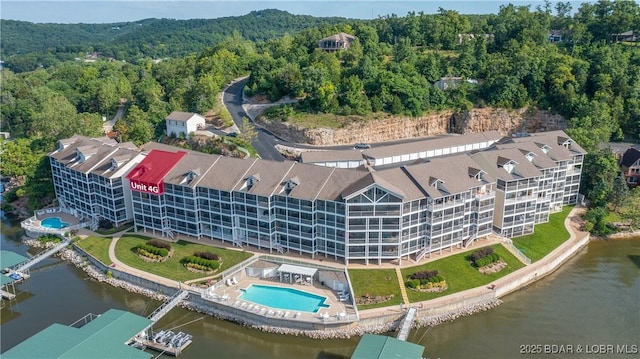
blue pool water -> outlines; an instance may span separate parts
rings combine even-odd
[[[319,309],[329,307],[325,303],[326,297],[321,296],[295,289],[288,288],[253,284],[247,288],[242,290],[244,292],[238,297],[242,300],[248,301],[268,307],[279,309],[317,313]]]
[[[62,220],[58,217],[52,217],[44,219],[41,222],[41,226],[47,228],[59,229],[64,228],[69,226],[69,223],[61,221]]]

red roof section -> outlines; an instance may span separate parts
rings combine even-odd
[[[127,179],[145,183],[156,184],[160,184],[166,175],[187,153],[182,151],[176,152],[170,152],[159,150],[151,150],[143,161],[138,164],[126,177]]]

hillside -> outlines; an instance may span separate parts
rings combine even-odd
[[[211,19],[176,20],[172,19],[146,19],[134,22],[103,24],[42,24],[11,20],[0,20],[1,33],[0,54],[8,67],[16,72],[31,70],[40,65],[48,66],[58,61],[73,58],[82,53],[97,51],[103,56],[120,60],[133,61],[140,58],[180,57],[192,53],[198,53],[217,44],[235,32],[239,33],[244,39],[257,42],[280,37],[286,33],[292,34],[305,29],[341,23],[348,19],[335,17],[326,18],[303,15],[294,15],[287,12],[273,9],[254,11],[242,16]]]

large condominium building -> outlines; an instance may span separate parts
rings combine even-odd
[[[60,140],[56,150],[49,155],[55,192],[61,206],[74,210],[80,216],[87,217],[94,220],[93,226],[97,225],[97,220],[102,219],[108,220],[117,226],[131,220],[133,214],[130,203],[131,192],[125,183],[124,177],[133,166],[143,158],[136,146],[130,142],[121,144],[107,137],[95,139],[77,135],[67,139]]]
[[[90,216],[99,208],[99,217],[133,220],[137,230],[172,238],[178,235],[195,237],[203,241],[223,241],[242,246],[248,245],[276,253],[294,252],[315,258],[324,257],[342,261],[381,262],[412,257],[419,259],[430,253],[470,244],[476,239],[495,232],[508,237],[531,233],[536,223],[547,221],[549,214],[563,204],[576,203],[583,151],[561,131],[504,139],[483,150],[445,155],[407,165],[377,170],[366,167],[355,169],[334,168],[294,162],[274,162],[255,159],[240,159],[204,154],[152,143],[139,153],[129,148],[122,149],[131,155],[128,163],[113,173],[105,172],[106,167],[75,168],[71,153],[82,152],[88,143],[102,143],[106,151],[116,145],[78,136],[60,142],[68,146],[51,154],[56,192],[63,202]],[[116,193],[122,201],[105,202],[106,193]],[[78,196],[73,190],[80,185],[86,193]],[[92,195],[97,187],[103,194],[99,196]],[[102,161],[112,163],[108,155]]]

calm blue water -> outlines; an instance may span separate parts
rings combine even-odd
[[[241,300],[249,301],[254,303],[273,308],[288,310],[301,311],[317,313],[319,309],[329,307],[324,303],[326,299],[325,297],[302,291],[296,289],[261,285],[252,284],[239,296]]]
[[[52,217],[44,219],[41,222],[41,226],[47,228],[59,229],[64,228],[69,226],[69,223],[61,221],[62,220],[58,217]]]

